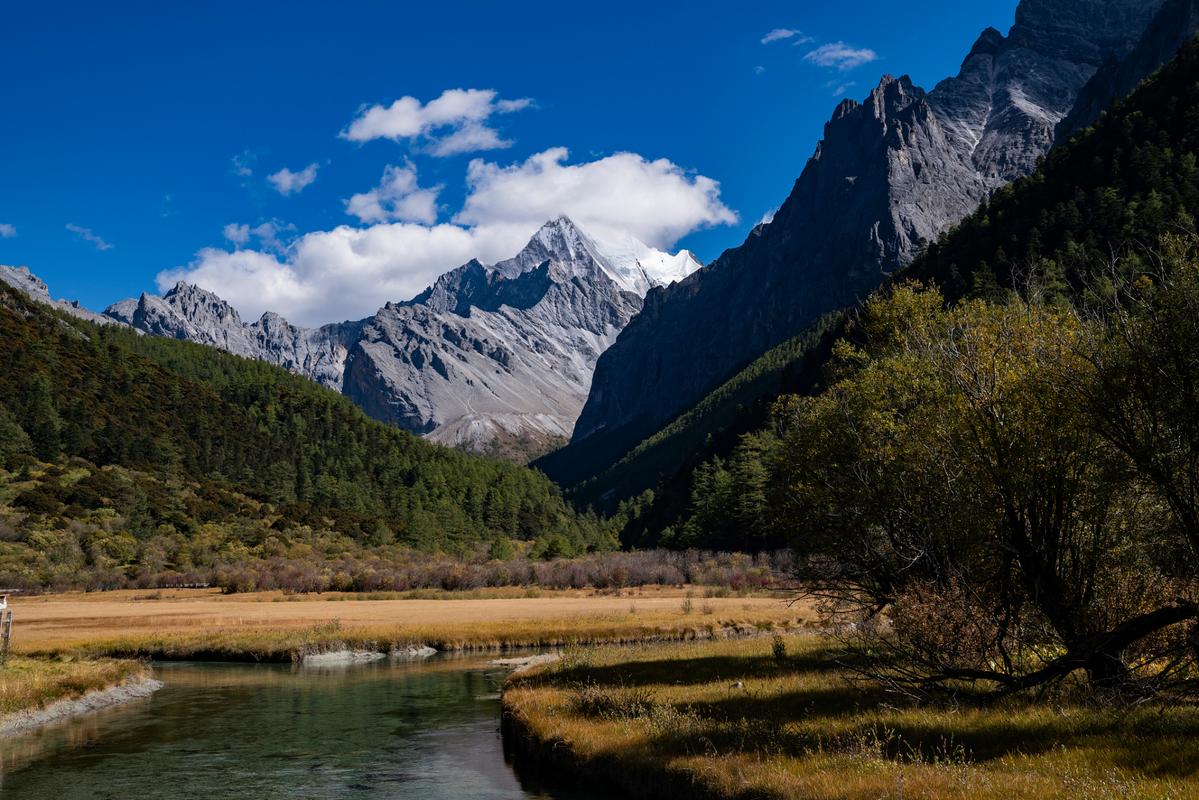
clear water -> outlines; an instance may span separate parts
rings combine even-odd
[[[130,800],[242,798],[260,800],[291,798],[375,800],[402,798],[414,800],[471,799],[609,800],[611,796],[525,783],[504,760],[499,729],[498,685],[505,673],[480,659],[435,658],[415,663],[380,662],[344,667],[308,668],[273,665],[168,664],[155,668],[165,687],[148,699],[83,717],[0,744],[0,796],[7,800]]]

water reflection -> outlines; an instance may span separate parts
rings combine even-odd
[[[163,665],[156,670],[167,686],[152,697],[130,706],[107,710],[0,744],[0,797],[70,800],[77,798],[308,798],[330,800],[338,798],[509,799],[601,800],[598,795],[523,785],[502,758],[497,688],[505,673],[481,659],[438,658],[412,663],[383,661],[344,667],[303,668],[272,665]]]

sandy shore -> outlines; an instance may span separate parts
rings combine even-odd
[[[27,733],[45,725],[143,698],[148,697],[163,686],[162,682],[148,677],[140,677],[109,688],[92,691],[80,697],[57,700],[42,708],[24,710],[0,718],[0,737],[8,737]]]

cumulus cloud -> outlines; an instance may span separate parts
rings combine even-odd
[[[74,224],[68,223],[65,228],[76,235],[83,240],[95,246],[98,251],[105,251],[113,249],[114,245],[110,244],[98,235],[94,233],[91,229]]]
[[[231,223],[223,227],[223,237],[235,245],[243,245],[248,243],[250,239],[250,226],[246,224]]]
[[[286,235],[295,233],[296,229],[294,224],[285,223],[275,219],[264,221],[253,227],[247,224],[232,223],[225,226],[222,231],[224,238],[238,248],[242,247],[250,243],[251,239],[257,239],[257,246],[261,249],[273,252],[283,252],[287,247]]]
[[[468,196],[454,221],[466,225],[517,225],[529,227],[564,213],[601,238],[628,232],[650,245],[661,248],[671,247],[680,237],[699,228],[736,222],[738,216],[720,201],[719,183],[702,175],[692,175],[666,159],[650,161],[634,153],[619,153],[594,161],[568,165],[567,148],[552,148],[511,166],[501,166],[478,159],[471,162],[467,170]]]
[[[362,108],[358,115],[340,135],[349,141],[364,142],[382,138],[418,143],[424,151],[437,156],[447,156],[462,153],[501,149],[511,146],[489,122],[491,117],[523,110],[533,103],[527,98],[504,100],[493,90],[467,89],[450,89],[426,104],[411,96],[401,97],[389,106],[375,105]]]
[[[800,44],[809,43],[813,41],[812,37],[804,35],[802,31],[797,29],[781,28],[775,28],[761,38],[761,44],[766,45],[778,41],[794,39],[796,44]]]
[[[319,164],[313,163],[295,173],[286,167],[268,176],[267,180],[271,182],[277,191],[284,196],[300,192],[316,180]]]
[[[313,325],[368,316],[385,302],[414,297],[444,272],[475,258],[491,263],[515,255],[542,223],[564,213],[600,238],[628,232],[656,247],[669,247],[684,235],[702,227],[736,222],[737,216],[721,202],[718,182],[689,172],[665,159],[652,161],[628,152],[589,162],[570,164],[567,151],[558,147],[507,167],[475,159],[467,170],[467,200],[451,223],[434,224],[429,215],[422,221],[385,221],[363,227],[344,225],[331,230],[307,233],[272,250],[268,247],[200,250],[190,264],[159,274],[158,283],[165,290],[182,279],[219,293],[249,318],[272,309],[298,324]],[[387,169],[379,188],[396,185],[402,198],[431,190],[417,188],[415,171],[406,165]],[[397,211],[380,196],[379,212],[393,217]],[[375,212],[364,199],[355,209],[369,215]]]
[[[276,219],[272,219],[263,222],[249,229],[249,234],[258,240],[258,247],[271,252],[284,252],[288,246],[287,238],[296,232],[296,225],[289,223],[285,223]]]
[[[0,238],[4,238],[6,239],[15,237],[17,234],[17,229],[12,224],[6,223],[0,223]]]
[[[821,67],[846,71],[877,60],[878,56],[876,52],[867,48],[855,48],[841,41],[822,45],[807,53],[804,57],[806,61]]]
[[[433,224],[437,217],[437,198],[442,187],[423,188],[419,187],[415,165],[407,163],[402,166],[388,165],[385,169],[379,185],[367,192],[353,195],[346,203],[346,212],[364,223],[399,221]]]

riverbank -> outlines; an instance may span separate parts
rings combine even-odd
[[[635,797],[683,796],[702,798],[904,798],[1004,800],[1011,798],[1182,798],[1199,796],[1199,708],[1117,710],[1014,702],[990,709],[918,707],[851,680],[815,634],[786,637],[787,657],[774,658],[771,639],[676,644],[586,651],[509,678],[503,697],[506,746],[530,769],[558,768],[614,787]]]
[[[533,597],[414,599],[369,599],[362,595],[284,595],[277,593],[222,595],[212,590],[176,590],[53,595],[18,599],[13,603],[18,622],[14,646],[24,655],[198,660],[287,662],[327,653],[404,653],[428,647],[441,651],[492,651],[584,645],[726,639],[779,631],[794,631],[812,623],[816,616],[809,607],[788,605],[777,595],[709,597],[699,588],[646,587],[617,594],[584,591],[540,592]]]
[[[16,735],[58,720],[147,696],[162,685],[150,676],[149,666],[135,661],[110,659],[64,660],[40,659],[12,656],[0,672],[0,737]]]

